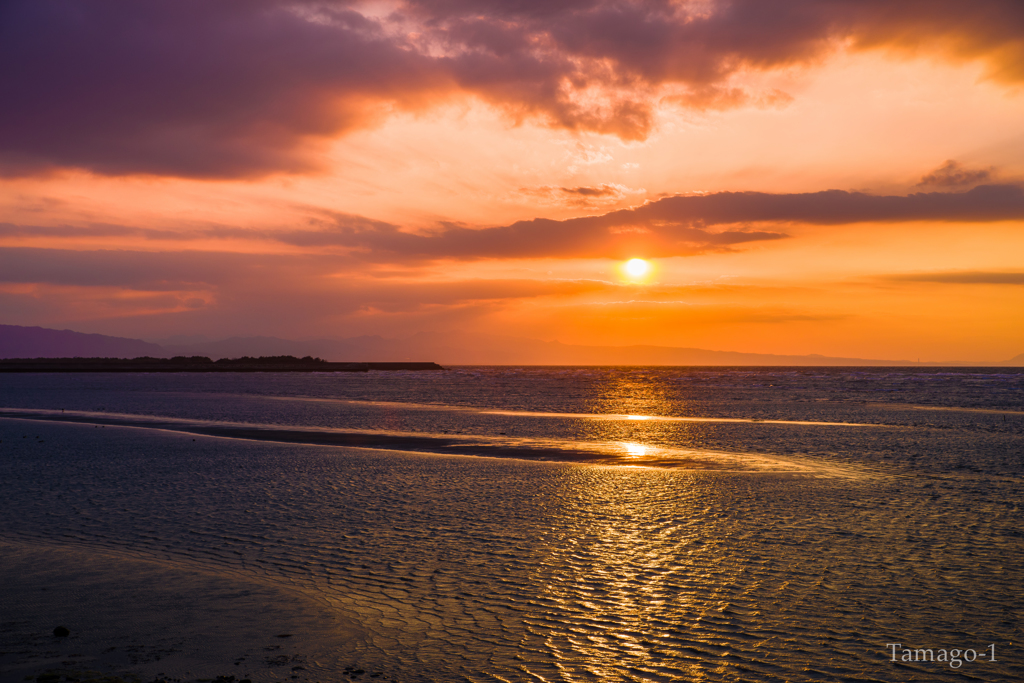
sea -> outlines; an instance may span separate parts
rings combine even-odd
[[[63,551],[221,578],[319,606],[325,637],[344,624],[346,637],[313,642],[294,666],[267,668],[257,654],[223,672],[257,681],[391,680],[396,681],[1024,681],[1024,369],[1020,368],[454,367],[440,371],[342,373],[0,374],[0,542],[23,553]]]

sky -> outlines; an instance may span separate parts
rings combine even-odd
[[[653,344],[730,351],[932,361],[999,361],[1024,352],[1024,5],[1016,0],[817,0],[653,1],[423,0],[358,2],[247,0],[4,0],[0,13],[0,323],[142,338],[262,336],[302,339],[485,333],[591,345]],[[642,276],[624,269],[630,258],[647,261]]]

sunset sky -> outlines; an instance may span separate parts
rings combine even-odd
[[[487,333],[582,344],[682,346],[734,351],[901,359],[998,361],[1024,352],[1024,4],[1016,0],[779,0],[610,2],[601,0],[466,0],[351,2],[251,0],[6,0],[0,6],[0,321],[157,340],[177,335],[342,338],[370,334],[401,338],[418,332]],[[650,263],[646,274],[632,276],[623,266],[635,257]]]

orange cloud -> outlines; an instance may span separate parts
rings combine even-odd
[[[105,174],[148,174],[203,178],[254,177],[275,173],[306,173],[321,168],[317,152],[335,135],[377,124],[394,111],[417,111],[472,95],[504,110],[516,120],[533,119],[557,128],[605,133],[627,140],[645,140],[655,127],[655,111],[664,96],[682,106],[703,110],[784,103],[790,96],[780,91],[749,92],[731,82],[739,74],[816,63],[843,45],[909,54],[931,53],[954,61],[983,60],[992,78],[1016,84],[1024,79],[1024,41],[1021,3],[1009,0],[887,2],[880,0],[723,0],[708,2],[580,0],[561,2],[474,0],[408,0],[386,17],[362,15],[359,4],[324,0],[92,0],[13,0],[0,4],[0,25],[6,28],[0,43],[0,90],[6,97],[0,116],[0,174],[21,175],[74,166]]]
[[[303,250],[328,250],[324,257],[341,261],[397,264],[414,261],[554,258],[559,259],[693,256],[701,253],[732,250],[741,245],[788,238],[788,233],[762,226],[795,224],[836,225],[871,222],[890,223],[907,221],[982,222],[1024,219],[1024,188],[1016,185],[983,185],[966,192],[917,193],[905,196],[883,196],[837,190],[809,193],[774,194],[757,192],[725,192],[667,197],[635,208],[563,220],[539,218],[491,228],[473,228],[446,222],[430,232],[410,232],[397,225],[350,214],[325,213],[325,227],[314,229],[255,229],[221,226],[172,231],[109,225],[38,227],[0,223],[0,237],[97,238],[210,241],[215,240],[262,241],[288,245]],[[11,277],[33,261],[16,258],[5,264],[0,250],[0,263]],[[98,262],[95,277],[110,277],[112,272]],[[596,192],[590,188],[561,188],[565,194]],[[139,266],[147,275],[160,270]]]

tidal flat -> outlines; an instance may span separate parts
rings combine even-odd
[[[1020,531],[1024,430],[1020,373],[921,373],[880,370],[483,369],[433,374],[391,373],[326,376],[39,376],[5,384],[0,398],[0,528],[3,618],[0,675],[4,683],[57,670],[165,680],[320,681],[375,677],[409,681],[902,680],[1012,680],[1024,677],[1019,649],[1024,538]],[[176,430],[174,421],[274,430],[356,430],[442,439],[461,434],[480,442],[479,451],[460,454],[283,442]],[[976,660],[955,670],[940,663],[889,661],[893,641],[913,648],[996,648],[998,661]],[[616,456],[599,464],[489,456],[488,446],[512,439],[523,449],[570,445]],[[653,452],[669,458],[675,451],[700,454],[685,467],[639,465]],[[51,635],[58,624],[70,629],[67,639]]]

